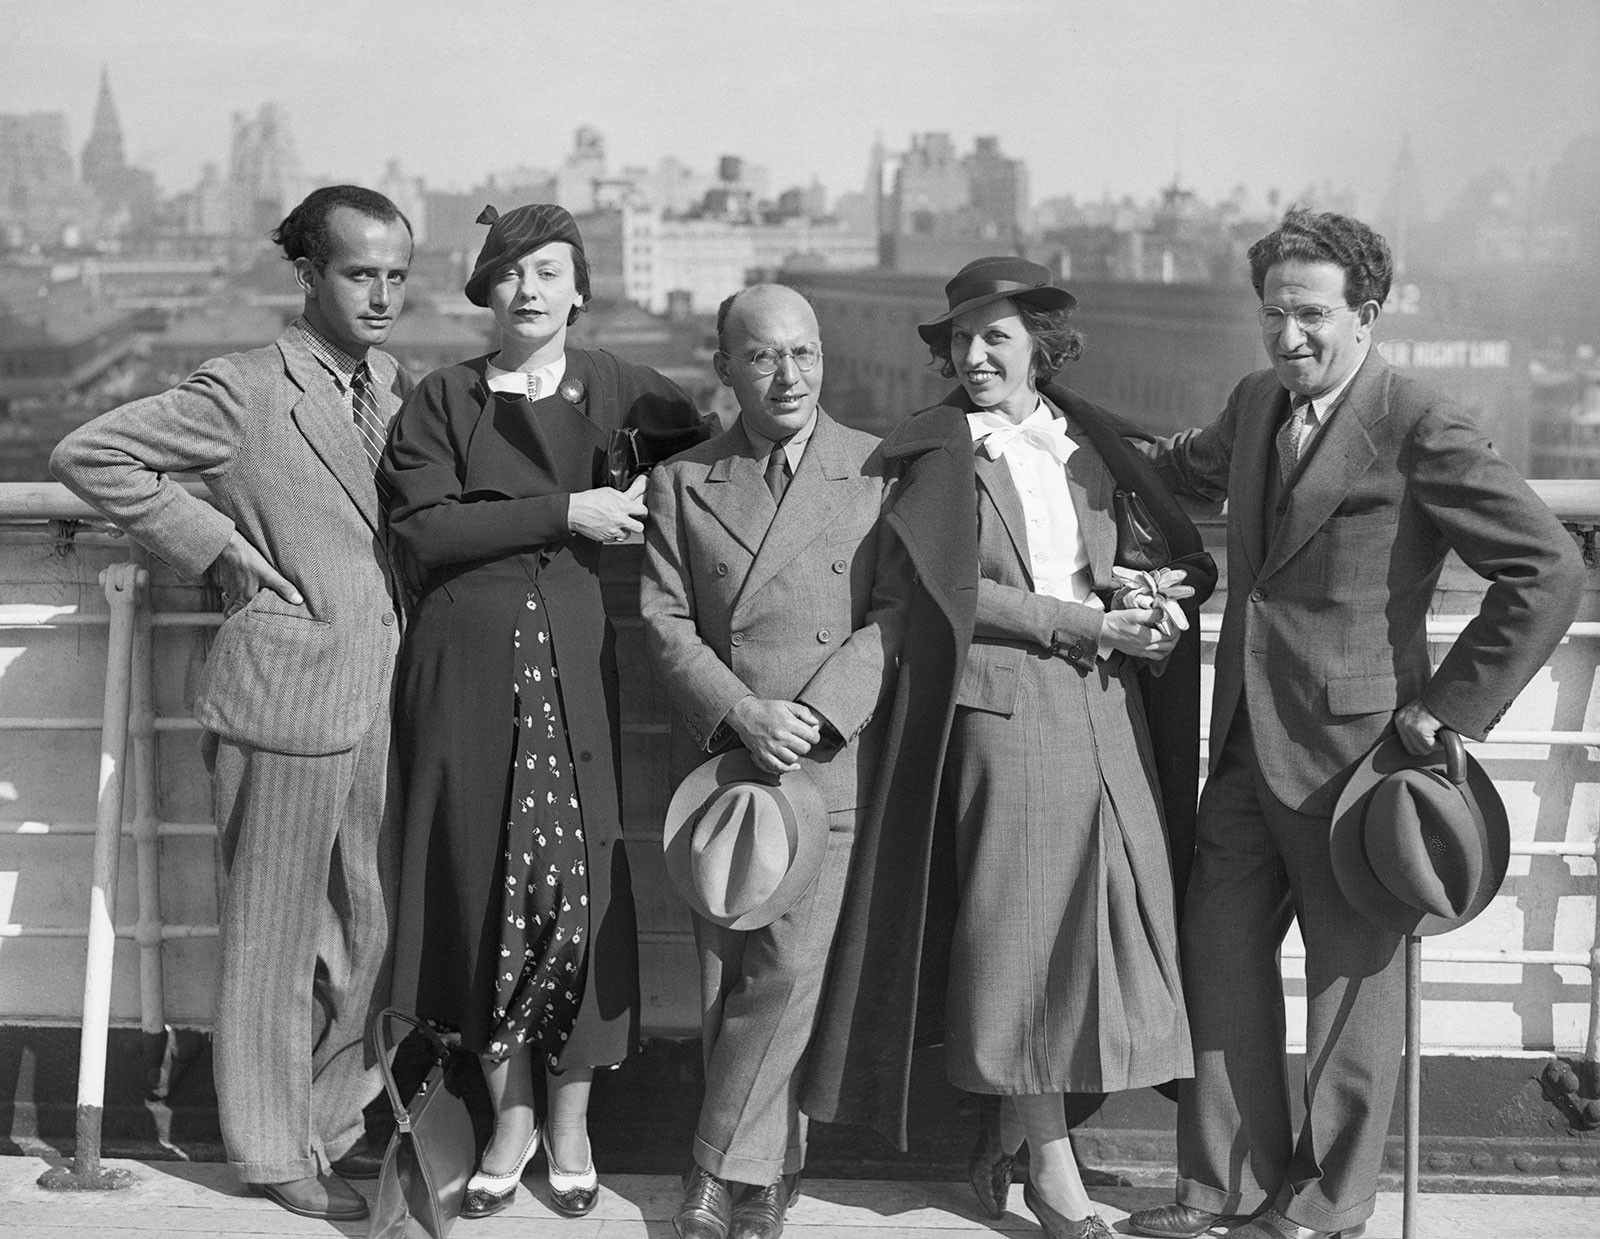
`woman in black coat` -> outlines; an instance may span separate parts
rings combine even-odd
[[[419,1015],[458,1028],[464,1048],[479,1053],[495,1110],[495,1131],[468,1186],[463,1215],[484,1217],[506,1207],[541,1138],[534,1102],[533,1055],[541,1057],[549,1078],[545,1132],[553,1204],[569,1216],[589,1212],[598,1190],[585,1125],[592,1070],[625,1059],[638,1038],[636,921],[620,827],[619,748],[614,634],[603,610],[598,572],[601,547],[643,530],[643,478],[621,491],[598,481],[614,430],[635,428],[645,460],[660,460],[705,436],[689,398],[660,374],[601,352],[566,348],[567,329],[589,298],[588,270],[576,224],[559,206],[537,204],[479,218],[493,225],[465,291],[470,301],[493,308],[501,336],[499,351],[427,375],[397,416],[385,459],[392,534],[427,575],[402,648],[396,729],[407,802],[396,990],[405,996],[414,981]]]

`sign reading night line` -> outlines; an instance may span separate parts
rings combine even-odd
[[[1511,342],[1507,340],[1468,341],[1464,340],[1391,340],[1379,342],[1378,347],[1384,358],[1394,366],[1425,369],[1509,369],[1511,365]]]

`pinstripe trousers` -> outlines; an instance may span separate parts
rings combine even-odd
[[[207,734],[205,741],[227,877],[220,913],[221,978],[214,1037],[214,1070],[223,1138],[230,1163],[246,1183],[280,1182],[325,1172],[363,1133],[363,1108],[382,1087],[365,1035],[370,1016],[387,1001],[398,871],[399,813],[388,792],[401,786],[390,770],[390,716],[385,707],[353,750],[326,756],[296,756],[261,750]]]

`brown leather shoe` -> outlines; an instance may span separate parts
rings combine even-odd
[[[732,1202],[728,1184],[696,1164],[685,1178],[683,1199],[671,1220],[680,1239],[727,1239],[731,1220]]]
[[[730,1239],[777,1239],[781,1236],[788,1206],[798,1197],[799,1173],[783,1176],[775,1183],[752,1191],[743,1197],[732,1211]]]
[[[1299,1225],[1286,1217],[1275,1208],[1268,1208],[1238,1229],[1230,1232],[1229,1239],[1356,1239],[1365,1233],[1365,1223],[1336,1231],[1320,1230]]]
[[[380,1176],[386,1151],[373,1145],[364,1134],[345,1154],[331,1163],[331,1170],[340,1177],[350,1181],[375,1180]]]
[[[256,1191],[296,1215],[333,1222],[351,1222],[368,1218],[369,1209],[364,1198],[336,1175],[319,1175],[279,1183],[251,1185]]]
[[[1151,1208],[1137,1211],[1129,1215],[1127,1222],[1132,1233],[1157,1239],[1196,1239],[1215,1229],[1220,1233],[1223,1229],[1246,1220],[1241,1216],[1213,1213],[1174,1202]]]

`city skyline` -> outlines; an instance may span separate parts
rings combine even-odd
[[[557,167],[581,124],[602,132],[613,168],[673,157],[702,168],[731,153],[769,166],[773,191],[819,178],[832,198],[861,187],[874,139],[899,150],[914,133],[947,131],[964,150],[980,134],[997,134],[1007,154],[1028,163],[1034,203],[1057,196],[1145,198],[1175,178],[1207,198],[1222,198],[1242,183],[1256,200],[1325,184],[1354,194],[1362,211],[1376,208],[1402,139],[1412,138],[1428,210],[1439,211],[1469,179],[1497,166],[1518,182],[1547,171],[1573,136],[1600,129],[1600,7],[1561,0],[1396,6],[1346,0],[1228,5],[1056,4],[1027,0],[907,5],[683,0],[664,5],[467,3],[444,6],[353,0],[334,9],[288,0],[263,17],[184,0],[151,0],[134,8],[96,0],[0,5],[0,44],[7,48],[0,112],[65,111],[74,154],[87,138],[102,65],[109,68],[131,163],[152,169],[166,195],[194,187],[204,162],[226,162],[232,113],[277,102],[288,116],[306,174],[377,182],[390,158],[434,187],[465,189],[516,165]],[[552,50],[530,37],[548,30]]]

